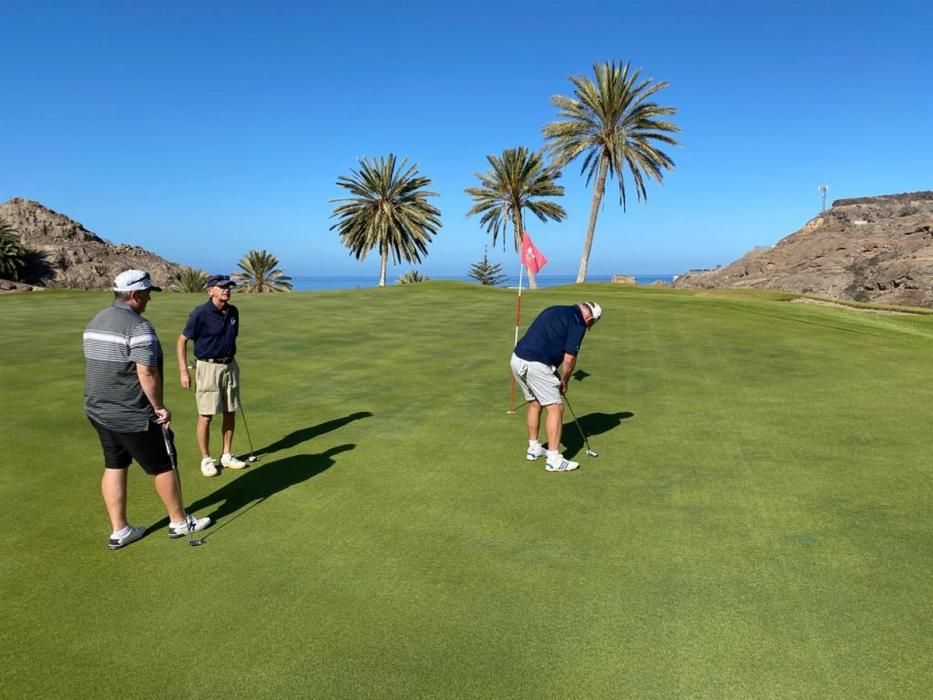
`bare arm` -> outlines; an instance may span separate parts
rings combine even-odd
[[[176,354],[179,367],[180,382],[183,389],[188,390],[191,384],[190,374],[188,370],[187,361],[187,344],[188,338],[183,334],[178,337],[176,344]]]
[[[560,394],[566,394],[569,379],[575,367],[576,360],[576,356],[565,352],[562,363],[559,369],[560,385]]]
[[[156,414],[156,422],[160,424],[165,424],[169,423],[171,419],[171,415],[168,409],[163,405],[162,398],[161,383],[158,368],[146,365],[140,363],[136,363],[136,369],[138,378],[142,389],[153,408]]]

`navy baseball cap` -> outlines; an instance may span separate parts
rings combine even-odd
[[[205,285],[206,288],[217,287],[225,287],[236,286],[236,282],[231,279],[229,275],[212,275]]]

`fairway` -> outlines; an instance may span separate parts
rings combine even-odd
[[[149,480],[135,464],[130,470],[129,519],[152,529],[143,540],[115,553],[106,548],[109,527],[100,495],[101,449],[83,413],[81,331],[111,295],[91,292],[44,292],[0,297],[0,430],[6,458],[0,481],[5,526],[0,531],[0,584],[5,622],[0,633],[0,697],[350,697],[599,698],[928,697],[933,679],[933,492],[929,434],[933,408],[933,316],[878,315],[786,301],[786,295],[697,293],[591,284],[533,291],[524,296],[522,329],[545,306],[595,299],[605,314],[583,344],[569,398],[598,458],[590,458],[567,412],[564,431],[566,455],[581,462],[579,471],[557,475],[525,460],[524,412],[507,415],[515,292],[461,283],[433,282],[387,288],[276,295],[233,295],[241,314],[239,352],[246,417],[259,462],[209,480],[198,473],[194,396],[180,390],[173,347],[189,311],[203,295],[155,294],[147,312],[166,352],[166,404],[173,411],[186,502],[217,521],[199,549],[167,538],[167,519]],[[247,435],[239,421],[235,451],[248,453]]]

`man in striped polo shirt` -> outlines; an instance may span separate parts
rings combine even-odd
[[[156,490],[170,517],[169,537],[173,539],[207,528],[211,518],[198,518],[184,511],[179,480],[173,470],[165,439],[170,439],[171,432],[163,433],[163,426],[168,426],[172,416],[162,401],[162,349],[153,327],[141,314],[145,311],[151,292],[162,290],[152,284],[149,273],[139,270],[128,270],[117,275],[113,288],[114,302],[91,319],[83,335],[83,349],[86,360],[85,411],[100,440],[104,457],[104,471],[101,483],[101,490],[112,528],[108,546],[112,549],[119,549],[141,538],[147,528],[130,525],[126,519],[127,470],[133,459],[154,479]]]

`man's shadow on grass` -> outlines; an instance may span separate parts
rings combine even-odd
[[[202,516],[208,514],[215,523],[203,535],[204,540],[256,505],[276,494],[322,473],[335,464],[336,455],[355,448],[354,444],[342,444],[318,454],[294,455],[251,467],[242,474],[228,482],[212,493],[190,504],[188,511]],[[168,525],[168,518],[164,518],[148,529],[154,530]],[[211,512],[200,512],[212,507],[216,507]]]
[[[603,413],[594,413],[578,416],[579,430],[574,422],[572,414],[568,410],[564,414],[565,420],[569,417],[571,421],[563,423],[561,440],[565,448],[565,456],[570,459],[586,447],[580,432],[580,428],[588,438],[607,432],[619,426],[625,420],[634,416],[633,412]],[[598,446],[590,446],[598,452]]]
[[[260,456],[270,454],[294,447],[304,442],[341,427],[355,420],[373,416],[370,411],[359,411],[349,415],[297,430],[254,452],[253,455]]]

